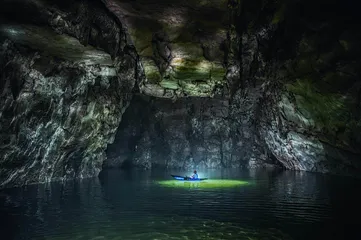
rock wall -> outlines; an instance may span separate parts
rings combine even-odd
[[[134,97],[124,115],[113,144],[109,145],[107,152],[108,158],[105,162],[104,168],[136,166],[147,169],[157,167],[190,169],[197,168],[224,168],[263,167],[275,164],[271,159],[266,157],[265,152],[257,152],[256,146],[252,146],[256,138],[252,126],[243,123],[242,133],[239,127],[242,123],[232,117],[228,100],[213,98],[183,98],[175,101],[138,95]]]
[[[123,113],[129,103],[136,81],[142,76],[137,73],[141,70],[134,49],[127,44],[120,24],[99,1],[54,1],[50,3],[30,1],[5,1],[0,11],[2,18],[0,29],[0,187],[6,187],[55,180],[63,180],[95,176],[100,172],[105,156],[104,150],[113,139]],[[25,14],[20,16],[19,11]]]
[[[134,136],[140,134],[141,138],[132,138],[131,150],[124,150],[122,155],[118,155],[115,162],[112,152],[117,143],[117,139],[128,139],[130,128],[125,125],[123,133],[118,132],[114,146],[108,149],[109,160],[105,166],[119,166],[125,162],[148,168],[154,165],[161,165],[169,167],[206,167],[267,166],[271,163],[280,164],[287,169],[350,174],[358,174],[361,169],[360,135],[361,131],[360,100],[361,93],[360,70],[361,64],[360,49],[357,44],[361,39],[358,31],[360,18],[351,1],[279,1],[235,1],[228,1],[231,25],[227,30],[227,50],[225,83],[227,92],[210,98],[199,98],[181,99],[174,102],[169,101],[152,100],[150,105],[156,110],[142,112],[142,118],[147,118],[147,123],[141,123],[141,128],[132,125]],[[218,109],[211,115],[212,109]],[[321,13],[317,9],[325,9]],[[148,104],[146,100],[141,106]]]
[[[192,97],[182,98],[172,101],[168,99],[160,100],[140,101],[139,99],[132,102],[125,115],[127,119],[143,118],[147,121],[128,121],[120,126],[114,144],[108,147],[108,158],[104,167],[114,167],[134,165],[140,167],[148,168],[158,166],[173,168],[220,168],[245,167],[280,166],[269,154],[263,139],[259,138],[258,123],[261,97],[264,90],[262,86],[265,67],[264,59],[258,45],[259,40],[267,41],[271,39],[275,27],[269,27],[258,34],[240,37],[238,29],[230,23],[238,21],[234,18],[239,15],[236,2],[229,1],[226,6],[228,13],[224,46],[226,53],[222,55],[225,71],[223,82],[211,95],[197,95],[202,97]],[[119,11],[117,15],[121,16],[122,8],[111,6]],[[164,95],[163,98],[173,98],[173,95]],[[255,61],[257,61],[259,69],[255,69]],[[144,106],[152,106],[149,111]],[[184,28],[185,33],[191,29]],[[189,56],[198,52],[192,51]],[[135,109],[142,108],[141,112]],[[214,4],[213,0],[208,3]]]
[[[360,26],[360,18],[350,1],[325,1],[315,2],[306,0],[297,2],[289,1],[279,1],[274,16],[267,21],[267,11],[259,10],[258,18],[247,21],[244,16],[242,23],[238,28],[242,42],[241,46],[242,74],[247,70],[250,57],[256,71],[247,76],[241,75],[241,89],[256,89],[247,87],[247,81],[261,79],[262,83],[262,96],[259,102],[259,114],[255,119],[260,137],[266,145],[270,155],[277,159],[287,169],[337,173],[356,175],[361,171],[360,135],[361,131],[360,104],[360,73],[359,69],[361,65],[360,49],[357,44],[361,39],[357,30]],[[249,47],[251,38],[256,38],[254,50]],[[268,38],[263,37],[265,32],[271,33]],[[321,13],[315,9],[325,9]],[[247,4],[242,7],[247,10]]]
[[[254,167],[280,165],[288,169],[356,174],[361,170],[361,89],[360,76],[361,62],[359,42],[360,16],[351,0],[339,1],[236,0],[222,1],[166,1],[70,0],[49,2],[38,0],[4,0],[0,12],[0,183],[1,187],[98,175],[102,167],[115,167],[133,165],[147,168],[159,166],[187,168],[203,168]],[[134,92],[146,95],[136,97],[121,120]],[[109,160],[104,162],[106,145]]]

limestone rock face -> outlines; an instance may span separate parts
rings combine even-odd
[[[255,143],[254,128],[250,128],[251,123],[241,122],[232,115],[228,101],[223,99],[195,98],[182,98],[174,102],[169,99],[163,99],[140,96],[135,96],[130,105],[123,116],[123,121],[117,133],[114,143],[108,146],[107,157],[104,167],[108,168],[134,166],[147,169],[157,167],[189,169],[219,168],[242,168],[270,166],[274,164],[263,152],[257,152],[257,146],[251,146]],[[248,114],[252,114],[252,110],[248,110]]]
[[[107,6],[122,22],[129,33],[129,39],[135,46],[144,68],[146,78],[141,87],[141,91],[145,94],[158,97],[173,98],[187,96],[201,96],[206,97],[213,96],[219,87],[223,85],[226,71],[225,61],[227,57],[227,33],[230,25],[229,16],[228,1],[209,0],[205,1],[188,0],[184,1],[167,0],[143,0],[137,1],[103,0]]]
[[[162,166],[170,168],[215,168],[281,166],[288,169],[353,174],[361,172],[361,80],[360,15],[351,0],[337,2],[305,0],[301,1],[207,0],[136,0],[57,0],[53,1],[31,0],[3,0],[0,10],[0,186],[14,186],[29,183],[93,176],[97,175],[102,167],[136,166],[144,168]],[[134,92],[138,96],[130,103]],[[105,148],[108,158],[105,162]]]
[[[39,1],[21,1],[12,1],[2,5],[2,11],[10,15],[0,26],[0,141],[0,186],[4,187],[56,180],[63,180],[96,176],[100,172],[105,156],[104,151],[113,138],[121,120],[122,114],[130,101],[132,90],[136,84],[138,64],[134,52],[124,43],[124,34],[116,21],[101,4],[91,4],[66,2],[49,4]],[[31,23],[17,13],[23,11],[28,13],[35,22]]]
[[[267,52],[271,58],[266,63],[266,70],[264,78],[263,96],[260,103],[260,111],[258,123],[259,135],[264,141],[271,155],[280,161],[286,169],[290,169],[356,175],[361,171],[360,135],[361,131],[360,104],[360,75],[361,59],[359,54],[361,50],[356,43],[360,41],[361,37],[357,30],[360,21],[358,13],[352,9],[352,4],[347,1],[335,7],[326,2],[315,3],[311,1],[306,1],[285,7],[284,18],[279,22],[277,31],[273,34],[273,39],[278,39],[277,43],[272,48],[278,52]],[[304,16],[294,9],[316,9],[316,5],[330,9],[337,10],[338,20],[334,20],[335,15],[328,11],[321,14],[312,11]],[[284,33],[291,31],[294,33],[288,35]]]
[[[142,122],[137,125],[124,126],[124,131],[118,131],[115,142],[119,139],[126,139],[131,132],[132,145],[121,147],[122,154],[115,158],[112,154],[113,147],[108,148],[108,157],[107,166],[119,166],[125,163],[147,168],[157,165],[169,167],[254,167],[280,164],[287,169],[335,173],[357,175],[361,170],[361,127],[360,48],[357,43],[361,41],[361,37],[358,31],[360,21],[358,12],[352,7],[351,1],[347,1],[335,6],[326,1],[317,2],[306,0],[300,1],[229,1],[230,20],[233,24],[228,30],[227,58],[225,79],[228,93],[205,98],[180,99],[174,102],[157,100],[147,101],[138,106],[150,105],[153,110],[142,112],[142,118],[148,119],[147,123]],[[214,114],[206,115],[212,109],[221,109]],[[159,94],[165,93],[161,85],[157,87]],[[315,9],[328,9],[321,13]],[[164,96],[173,97],[168,92]]]

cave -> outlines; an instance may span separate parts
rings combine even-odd
[[[188,0],[184,1],[166,0],[3,0],[0,9],[0,189],[96,179],[103,174],[119,180],[111,171],[120,171],[125,175],[138,171],[185,172],[200,171],[209,172],[246,171],[271,171],[278,174],[304,174],[308,173],[359,178],[361,171],[361,35],[361,16],[358,11],[358,4],[350,0],[269,0]]]
[[[219,168],[263,168],[274,167],[295,170],[354,175],[360,173],[360,104],[359,51],[358,16],[349,0],[345,2],[279,1],[275,2],[223,1],[54,1],[50,3],[39,1],[17,1],[4,1],[1,13],[1,119],[1,186],[96,176],[102,169],[113,168]],[[335,5],[339,7],[339,18],[333,17]]]

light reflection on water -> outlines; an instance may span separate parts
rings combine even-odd
[[[102,173],[101,178],[88,179],[61,184],[35,185],[22,188],[4,190],[0,192],[0,207],[1,219],[5,223],[1,227],[2,233],[14,236],[8,239],[91,239],[95,237],[102,239],[246,239],[317,239],[338,236],[341,240],[346,232],[356,234],[355,227],[360,208],[359,203],[361,198],[352,193],[361,186],[357,180],[308,173],[269,171],[244,171],[236,170],[203,172],[208,178],[227,179],[238,179],[253,183],[229,188],[175,188],[160,186],[159,181],[170,180],[170,173],[159,171],[141,171],[127,172],[112,170]],[[174,174],[184,175],[184,173],[171,172]]]

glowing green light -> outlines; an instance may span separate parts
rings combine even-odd
[[[250,183],[246,181],[236,180],[216,179],[211,179],[213,180],[195,181],[188,181],[170,180],[166,180],[158,181],[158,185],[159,184],[166,187],[188,188],[192,187],[199,188],[222,188],[237,187],[246,185],[250,184]]]

